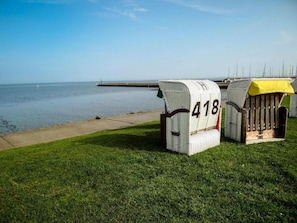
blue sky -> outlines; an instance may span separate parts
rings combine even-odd
[[[13,83],[60,82],[69,81],[93,81],[165,79],[183,79],[194,78],[198,79],[246,75],[261,76],[265,67],[266,72],[277,76],[283,69],[283,63],[287,74],[293,69],[295,74],[297,63],[297,0],[152,0],[0,0],[0,84]]]

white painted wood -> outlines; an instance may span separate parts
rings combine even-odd
[[[221,109],[221,94],[220,89],[215,82],[208,80],[163,80],[159,82],[160,91],[161,89],[167,110],[166,113],[171,114],[178,110],[183,109],[188,111],[179,112],[170,117],[166,117],[166,135],[167,149],[177,152],[192,155],[196,153],[219,144],[220,142],[220,130],[219,122],[220,125]]]

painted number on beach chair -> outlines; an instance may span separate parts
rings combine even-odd
[[[195,105],[195,106],[192,112],[192,116],[196,116],[196,118],[199,118],[199,116],[201,113],[200,109],[201,105],[200,101],[199,103],[198,101]],[[211,114],[213,115],[217,114],[217,113],[219,109],[219,100],[217,99],[215,99],[212,104]],[[209,106],[210,102],[208,99],[208,102],[207,100],[205,104],[204,102],[203,109],[205,109],[205,116],[208,116],[209,110]]]

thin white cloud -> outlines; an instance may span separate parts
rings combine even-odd
[[[144,8],[134,8],[133,11],[140,12],[147,12],[148,10]]]
[[[116,8],[106,8],[106,10],[115,14],[116,14],[129,18],[133,20],[139,20],[139,19],[136,15],[136,14],[129,10],[120,9]]]
[[[124,4],[131,7],[137,7],[138,4],[137,3],[135,0],[122,0],[123,4]]]
[[[143,19],[142,15],[143,15],[149,11],[149,10],[141,5],[138,1],[132,0],[124,0],[112,1],[112,2],[108,0],[88,0],[90,4],[95,4],[100,7],[98,8],[99,12],[95,13],[89,13],[89,15],[100,17],[114,16],[118,16],[127,18],[131,20],[132,21],[150,26],[153,26]]]
[[[222,9],[223,8],[211,7],[202,5],[190,0],[163,0],[165,1],[174,4],[184,7],[188,8],[202,12],[214,14],[230,14],[230,10]]]
[[[130,0],[123,0],[118,2],[117,2],[114,4],[110,4],[113,6],[109,7],[105,7],[106,10],[112,13],[126,17],[137,22],[142,22],[141,16],[140,18],[141,13],[144,13],[148,11],[146,8],[140,6],[137,2],[138,1]],[[93,1],[95,0],[90,0]]]

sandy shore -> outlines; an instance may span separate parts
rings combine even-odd
[[[26,146],[43,143],[84,135],[93,133],[104,130],[118,129],[135,125],[155,120],[159,120],[160,114],[163,111],[152,111],[150,112],[142,112],[124,115],[99,119],[100,120],[95,119],[74,123],[68,124],[49,127],[40,129],[14,133],[4,135],[0,135],[0,151]]]

